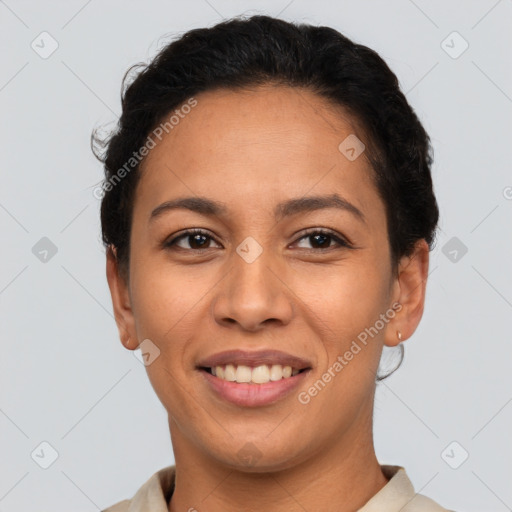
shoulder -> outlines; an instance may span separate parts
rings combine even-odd
[[[153,512],[167,512],[168,508],[167,505],[174,489],[175,470],[175,466],[168,466],[154,473],[137,491],[131,499],[126,499],[114,504],[100,512],[141,512],[149,510]]]
[[[444,508],[437,503],[431,499],[423,495],[416,494],[412,500],[402,509],[402,512],[455,512]]]
[[[129,505],[130,507],[131,500],[127,499],[124,500],[119,502],[101,511],[102,512],[127,512],[129,509]]]
[[[454,512],[444,508],[433,500],[423,495],[416,493],[412,483],[403,467],[394,465],[384,465],[380,467],[389,482],[361,509],[357,512]]]

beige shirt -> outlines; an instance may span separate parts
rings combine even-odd
[[[387,484],[362,507],[357,512],[450,512],[427,497],[415,493],[413,486],[403,467],[388,465],[381,466],[384,475],[389,479]],[[168,506],[174,487],[175,466],[168,466],[155,473],[136,493],[131,500],[123,500],[101,512],[168,512]]]

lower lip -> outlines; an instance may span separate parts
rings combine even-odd
[[[310,370],[306,370],[293,376],[276,381],[272,381],[262,384],[237,383],[225,380],[214,376],[205,370],[199,370],[215,393],[219,395],[224,399],[238,406],[255,407],[271,404],[285,397],[301,384]]]

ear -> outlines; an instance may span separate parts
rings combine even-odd
[[[131,304],[128,281],[127,277],[122,276],[114,247],[108,247],[106,257],[106,271],[107,279],[111,295],[115,319],[118,328],[121,341],[126,348],[133,350],[138,349],[139,343],[136,335],[135,324]]]
[[[384,343],[388,346],[395,346],[412,336],[418,325],[423,315],[429,264],[429,248],[427,242],[423,239],[415,244],[414,250],[411,255],[402,257],[399,263],[397,274],[392,286],[393,303],[400,303],[395,309],[396,314],[388,324]],[[397,334],[401,334],[401,340]]]

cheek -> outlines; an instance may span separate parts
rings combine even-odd
[[[383,327],[380,315],[388,310],[388,288],[389,276],[384,265],[376,261],[361,260],[357,263],[330,273],[329,284],[321,293],[316,292],[315,299],[312,307],[318,320],[316,330],[322,329],[322,326],[328,326],[329,330],[321,340],[325,354],[321,361],[318,376],[322,381],[329,382],[327,391],[315,406],[321,408],[321,403],[336,410],[336,414],[342,415],[364,403],[372,393],[375,385],[374,376],[379,364],[382,342],[385,327],[375,330],[376,321],[379,327]]]
[[[312,285],[309,289],[311,299],[308,304],[316,323],[313,330],[324,333],[319,337],[324,355],[321,359],[313,388],[301,390],[309,397],[319,396],[310,402],[311,410],[321,416],[327,410],[342,423],[344,418],[356,416],[358,408],[367,406],[375,387],[374,377],[379,363],[384,329],[372,330],[388,307],[387,303],[388,291],[387,284],[389,278],[383,266],[376,262],[361,261],[359,265],[351,265],[338,271],[329,273],[329,285],[320,291]]]
[[[389,292],[388,285],[389,277],[380,263],[362,258],[358,261],[353,261],[337,266],[309,272],[296,283],[302,287],[301,295],[320,321],[334,333],[339,333],[341,339],[346,339],[346,335],[355,335],[363,329],[374,323],[387,308],[387,304]]]
[[[145,265],[133,269],[132,300],[137,335],[139,340],[148,339],[156,345],[158,356],[146,368],[147,375],[154,390],[160,401],[168,411],[179,411],[182,418],[194,418],[197,414],[190,402],[187,390],[188,383],[186,374],[191,365],[190,350],[193,343],[192,338],[198,327],[196,311],[202,306],[201,297],[205,300],[205,295],[209,289],[203,281],[186,281],[183,277],[183,273],[178,272],[169,265],[165,268],[150,264],[148,260]]]
[[[190,269],[180,270],[171,264],[161,265],[147,258],[144,263],[133,269],[132,292],[132,303],[138,335],[164,341],[171,337],[175,339],[183,338],[175,334],[186,331],[186,326],[190,323],[196,309],[203,307],[203,301],[207,300],[208,294],[212,284],[203,278],[195,277]]]

